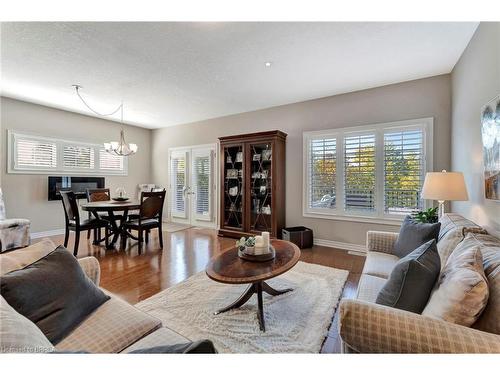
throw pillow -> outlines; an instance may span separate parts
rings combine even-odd
[[[442,271],[437,284],[434,289],[427,305],[421,314],[427,316],[465,326],[471,326],[478,318],[486,306],[488,301],[489,293],[487,282],[483,267],[483,259],[480,247],[476,246],[461,252],[453,252]]]
[[[55,250],[39,260],[21,269],[12,271],[4,275],[0,279],[1,294],[5,299],[15,310],[35,323],[54,346],[60,341],[93,311],[109,299],[85,274],[72,254],[65,247],[59,246]]]
[[[158,346],[131,351],[130,354],[216,354],[217,352],[213,344],[210,340],[202,340],[196,342],[180,344]]]
[[[441,223],[420,223],[416,221],[409,215],[407,215],[403,222],[396,242],[394,246],[394,254],[400,258],[404,257],[423,244],[433,239],[437,242],[439,234]]]
[[[2,296],[0,296],[0,353],[39,353],[52,352],[54,347],[35,324],[28,319],[17,312],[12,308]]]
[[[440,258],[437,249],[435,239],[427,242],[416,249],[405,257],[399,260],[392,271],[388,280],[382,288],[377,296],[376,303],[416,313],[421,313],[428,301],[429,297],[440,271]]]

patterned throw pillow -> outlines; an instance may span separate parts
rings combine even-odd
[[[0,353],[42,353],[54,351],[54,347],[35,324],[28,319],[17,312],[10,306],[2,296],[0,296]]]
[[[477,320],[484,309],[488,301],[489,293],[487,282],[483,267],[483,260],[480,247],[475,246],[460,252],[453,252],[449,258],[430,297],[429,301],[422,314],[434,318],[465,326],[470,326]]]

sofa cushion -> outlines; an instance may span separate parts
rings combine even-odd
[[[398,237],[394,246],[394,254],[400,258],[404,257],[423,244],[434,239],[437,243],[441,223],[420,223],[416,221],[409,215],[407,215],[402,224]]]
[[[109,298],[87,277],[72,254],[64,247],[60,246],[40,260],[21,269],[12,271],[2,276],[0,280],[1,294],[15,310],[35,323],[53,344],[57,343],[68,334],[87,316]]]
[[[381,277],[387,279],[392,271],[394,267],[399,260],[397,256],[391,254],[371,251],[368,252],[363,270],[363,274],[366,274],[374,276]]]
[[[12,308],[2,296],[0,296],[0,353],[42,353],[54,351],[54,347],[36,325],[28,319],[17,312]]]
[[[37,243],[21,249],[1,254],[0,255],[0,276],[12,271],[15,270],[21,269],[35,262],[44,257],[51,252],[57,247],[50,239],[46,238]]]
[[[440,259],[437,251],[435,239],[425,243],[403,258],[398,261],[390,275],[389,279],[383,287],[377,297],[376,303],[416,313],[421,313],[427,303],[432,289],[439,274],[440,268]]]
[[[358,284],[357,295],[357,299],[367,302],[375,302],[380,291],[383,287],[387,281],[387,279],[371,275],[363,274],[360,279]]]
[[[211,340],[201,340],[195,342],[167,345],[158,346],[140,349],[135,350],[130,352],[130,354],[216,354],[217,352]]]
[[[449,213],[442,216],[440,220],[441,224],[437,245],[438,250],[441,260],[441,267],[444,267],[450,254],[453,252],[456,247],[464,238],[467,232],[485,232],[482,228],[473,222],[462,217],[461,215]]]
[[[106,291],[112,297],[90,315],[66,337],[56,345],[56,349],[66,351],[82,350],[94,353],[117,353],[130,346],[151,332],[161,327],[161,321],[143,312],[131,305]]]
[[[438,281],[422,314],[434,318],[465,326],[471,326],[478,318],[485,307],[488,300],[488,287],[483,268],[483,260],[479,246],[475,246],[461,252],[453,252],[449,258],[439,277]]]
[[[190,343],[191,341],[185,337],[178,333],[170,329],[165,327],[161,327],[124,349],[121,353],[127,353],[136,350],[159,346],[177,344],[186,343]]]
[[[485,309],[477,321],[471,327],[484,331],[496,334],[500,334],[500,245],[500,240],[490,235],[485,234],[469,233],[454,251],[458,253],[475,246],[479,246],[481,250],[483,259],[483,268],[488,281],[489,291],[489,298]]]

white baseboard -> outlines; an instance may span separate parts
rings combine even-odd
[[[30,237],[33,239],[47,237],[59,235],[63,235],[65,233],[65,229],[63,228],[64,229],[59,229],[48,231],[39,232],[31,233]]]
[[[316,245],[335,248],[343,250],[346,250],[355,255],[361,255],[366,256],[366,246],[364,245],[355,244],[336,241],[321,239],[314,239],[314,244]]]

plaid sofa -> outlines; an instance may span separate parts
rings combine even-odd
[[[487,305],[481,316],[471,328],[389,307],[375,304],[376,297],[388,278],[399,258],[393,254],[393,249],[398,233],[371,231],[367,232],[367,257],[358,288],[356,299],[347,299],[342,301],[339,308],[339,330],[342,342],[342,350],[346,353],[356,352],[361,353],[500,353],[500,240],[488,234],[476,224],[456,214],[446,214],[441,219],[441,228],[437,245],[443,267],[452,251],[461,251],[473,246],[479,246],[483,256],[483,264],[490,290],[490,297]]]
[[[161,321],[145,313],[105,290],[111,298],[92,313],[64,339],[48,351],[83,351],[93,353],[126,353],[134,350],[157,346],[185,343],[191,342],[187,338],[168,328],[162,326]],[[25,248],[0,254],[0,276],[8,272],[25,267],[46,255],[55,249],[56,245],[47,238],[40,242]],[[100,267],[96,257],[86,257],[77,260],[88,277],[98,286],[100,279]],[[6,340],[16,340],[12,337],[4,338],[0,336],[0,352],[4,351],[3,347],[8,348]],[[1,324],[8,324],[7,320]]]

